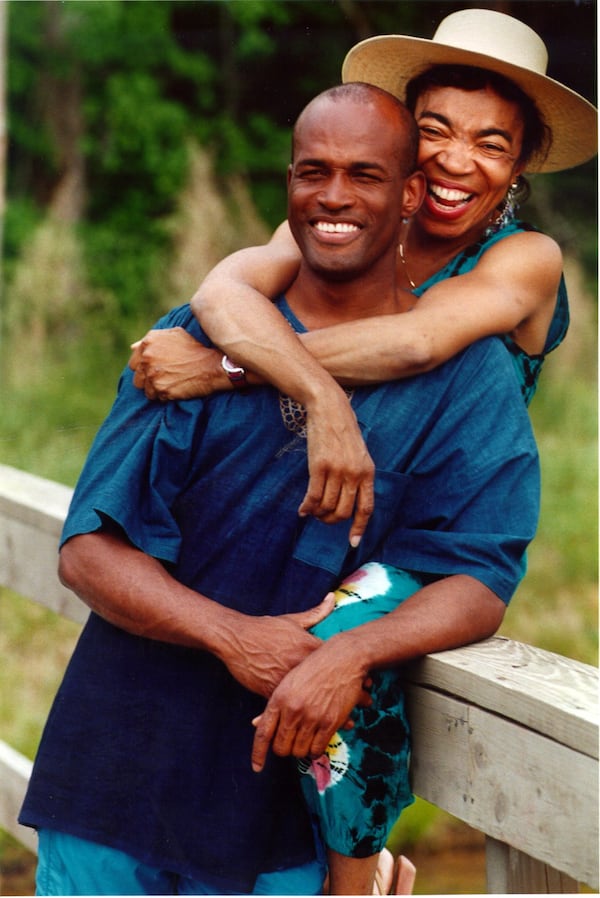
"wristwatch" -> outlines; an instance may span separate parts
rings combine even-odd
[[[225,354],[222,358],[221,362],[221,366],[232,384],[235,388],[244,388],[248,385],[246,376],[246,372],[244,368],[237,365]]]

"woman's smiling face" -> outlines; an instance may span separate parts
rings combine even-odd
[[[477,240],[494,217],[496,209],[523,168],[520,158],[523,138],[523,124],[521,112],[517,104],[502,98],[490,88],[469,91],[452,87],[429,87],[418,97],[414,113],[420,130],[419,165],[427,178],[427,196],[417,216],[420,225],[432,236],[439,238]]]

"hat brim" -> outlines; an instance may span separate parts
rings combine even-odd
[[[597,109],[579,94],[547,76],[486,55],[420,38],[397,35],[383,35],[366,39],[352,48],[345,58],[342,69],[343,82],[361,81],[380,87],[404,101],[406,85],[413,78],[435,65],[444,64],[468,65],[490,70],[511,79],[534,101],[552,135],[550,148],[543,158],[532,158],[527,167],[528,172],[550,172],[571,168],[586,162],[597,153]]]

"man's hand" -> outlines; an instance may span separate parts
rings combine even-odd
[[[133,382],[136,387],[143,390],[149,400],[184,400],[209,395],[215,391],[231,389],[231,385],[220,364],[222,355],[218,350],[205,347],[182,328],[150,330],[143,338],[132,345],[132,352],[128,365],[135,373]]]
[[[253,617],[244,615],[242,621],[236,616],[231,632],[227,634],[226,649],[220,656],[230,672],[238,682],[249,690],[268,698],[291,670],[322,645],[322,641],[306,631],[326,617],[334,608],[334,593],[329,593],[320,604],[307,611],[272,617]]]
[[[269,747],[279,756],[317,757],[324,752],[333,734],[344,727],[355,707],[371,705],[371,698],[367,690],[369,682],[368,674],[357,660],[357,641],[334,637],[287,674],[273,693],[263,713],[254,722],[256,727],[252,755],[252,767],[255,772],[262,770]]]
[[[325,405],[316,411],[307,410],[307,446],[309,470],[309,482],[307,491],[299,508],[299,515],[313,515],[325,523],[335,523],[353,517],[349,537],[351,545],[357,546],[365,530],[374,506],[374,481],[375,467],[367,449],[350,403],[340,390],[340,398],[326,400]]]

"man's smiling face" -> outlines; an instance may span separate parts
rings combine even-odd
[[[342,99],[320,98],[302,114],[295,131],[293,160],[288,173],[288,217],[291,229],[309,268],[328,280],[348,280],[367,270],[387,252],[396,252],[398,232],[403,213],[402,198],[405,179],[400,157],[402,144],[399,118],[384,98],[367,102],[346,97]]]

